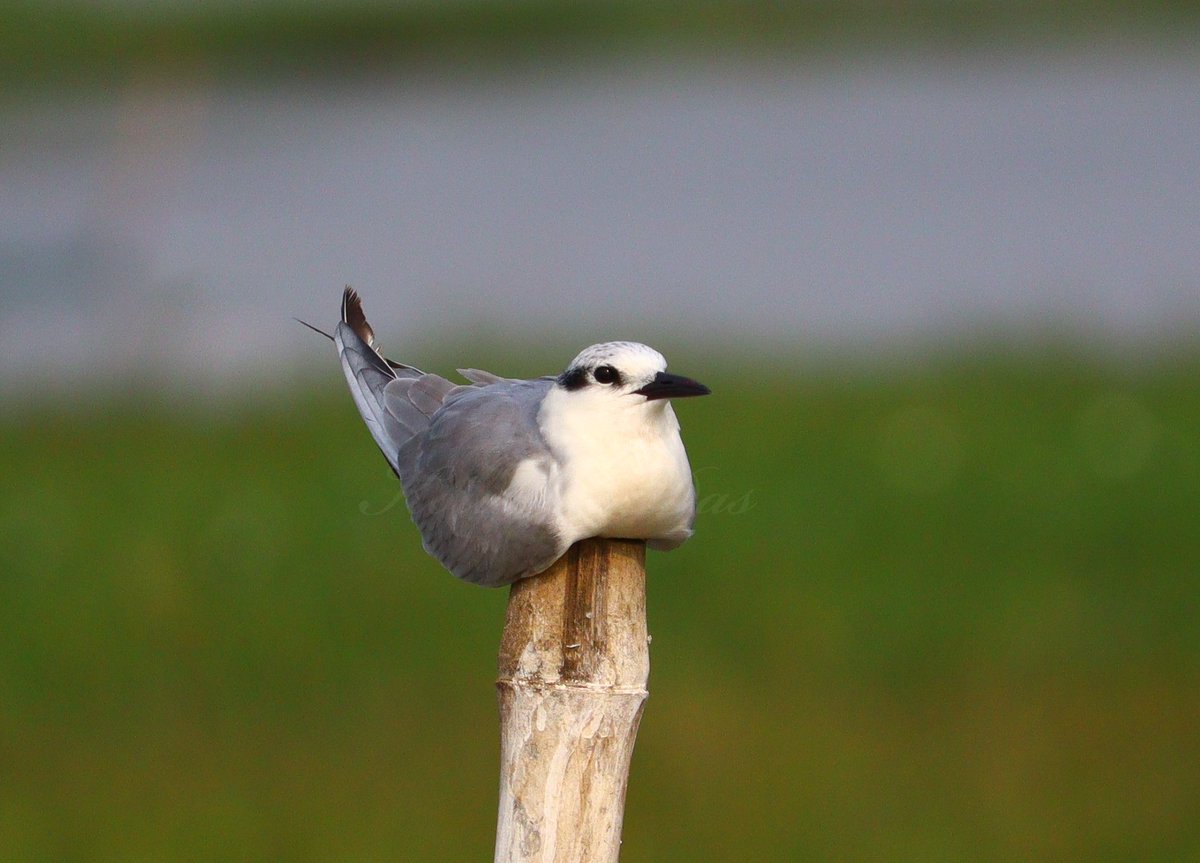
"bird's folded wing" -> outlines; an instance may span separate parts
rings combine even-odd
[[[470,389],[455,384],[437,375],[423,373],[419,369],[387,360],[351,323],[341,322],[335,328],[333,337],[353,399],[365,423],[393,470],[399,475],[399,450],[408,440],[428,428],[433,414],[440,408],[444,400],[457,390]]]
[[[497,586],[544,569],[562,553],[550,501],[535,488],[513,493],[513,478],[521,464],[548,477],[556,468],[555,457],[540,435],[536,414],[550,383],[546,381],[507,381],[484,387],[463,387],[448,391],[425,432],[412,438],[399,450],[399,473],[408,505],[428,551],[460,579]]]

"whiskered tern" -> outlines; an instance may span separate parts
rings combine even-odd
[[[692,536],[696,505],[692,475],[670,399],[706,395],[710,389],[688,378],[668,373],[663,355],[642,343],[618,341],[593,345],[580,352],[561,374],[528,380],[504,378],[475,368],[458,370],[470,384],[461,385],[382,356],[356,291],[345,289],[340,320],[332,334],[353,399],[370,432],[398,478],[426,550],[457,577],[484,586],[501,586],[545,570],[578,540],[596,536],[646,540],[650,548],[670,550]]]

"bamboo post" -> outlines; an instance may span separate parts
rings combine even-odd
[[[545,573],[512,584],[500,650],[498,687],[501,724],[501,779],[495,862],[500,863],[614,863],[618,860],[628,770],[647,691],[649,655],[645,608],[645,544],[641,541],[596,539],[579,541]]]

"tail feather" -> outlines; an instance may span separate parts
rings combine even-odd
[[[334,337],[330,334],[311,324],[299,318],[292,318],[297,322],[333,342]]]

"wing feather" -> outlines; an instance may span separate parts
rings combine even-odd
[[[428,551],[460,579],[491,586],[506,584],[549,566],[565,550],[556,531],[554,518],[545,497],[518,500],[506,494],[520,463],[532,459],[550,474],[557,463],[537,428],[537,409],[550,383],[539,381],[516,381],[475,388],[463,388],[436,413],[427,432],[411,439],[401,451],[399,472],[408,505]]]
[[[480,386],[486,386],[492,384],[511,381],[512,379],[505,378],[483,370],[471,368],[465,369],[457,369],[458,373],[473,384]]]
[[[458,386],[442,377],[387,359],[379,350],[357,294],[348,287],[343,295],[342,320],[332,333],[352,397],[370,432],[401,482],[408,505],[427,551],[459,578],[487,586],[503,585],[545,569],[566,550],[557,532],[549,493],[513,494],[510,488],[519,466],[530,462],[550,478],[558,463],[539,433],[537,411],[554,378],[527,381],[508,379],[476,369],[460,370],[471,386]]]
[[[387,359],[377,348],[373,330],[366,318],[359,295],[349,287],[343,293],[341,312],[342,319],[334,329],[333,338],[352,397],[368,429],[393,470],[399,475],[398,461],[400,448],[413,436],[428,428],[430,416],[440,407],[442,399],[458,387],[449,381],[436,375],[429,375],[414,367]]]

